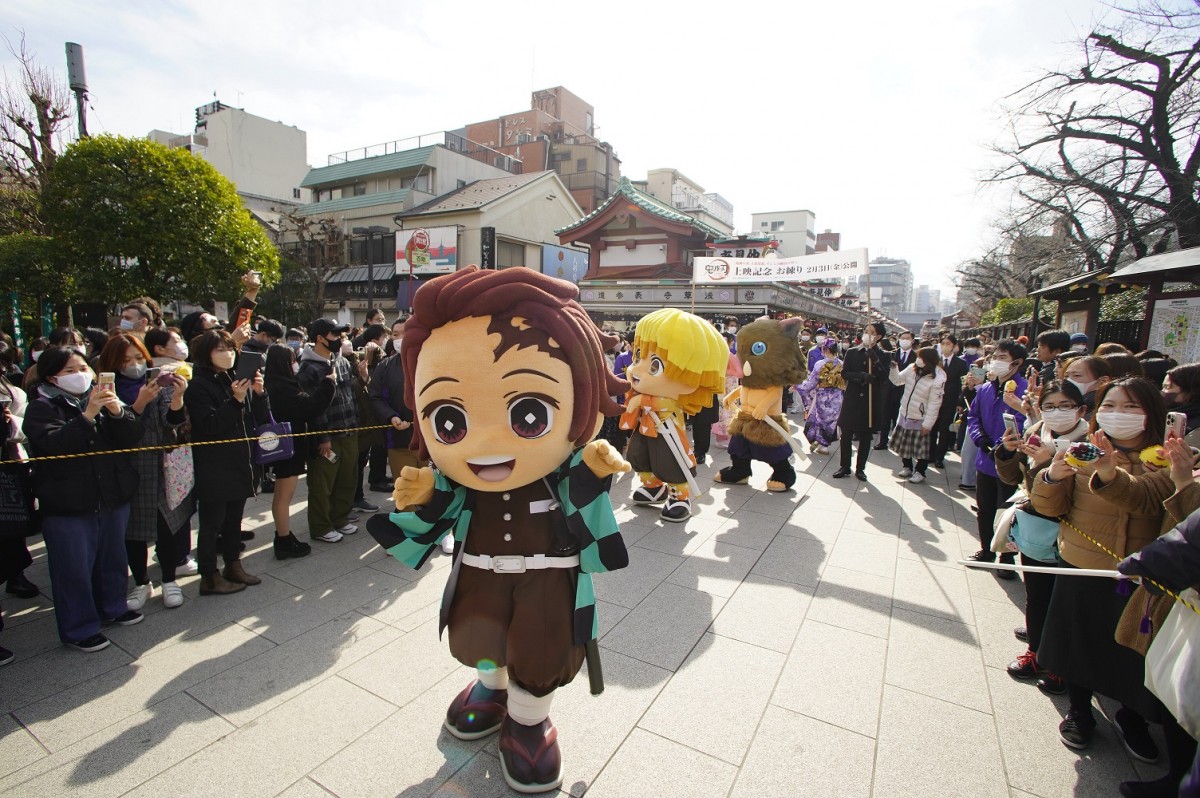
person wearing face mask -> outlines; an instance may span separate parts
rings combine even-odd
[[[931,450],[930,454],[931,466],[945,470],[944,458],[954,442],[956,434],[951,431],[951,426],[958,412],[962,396],[962,388],[963,378],[967,375],[968,366],[958,355],[958,339],[953,333],[943,333],[938,344],[939,366],[946,375],[942,404],[930,440]]]
[[[1193,507],[1181,507],[1172,499],[1177,489],[1170,468],[1147,470],[1138,455],[1148,446],[1162,446],[1166,409],[1160,391],[1149,381],[1136,377],[1110,382],[1100,391],[1090,441],[1103,455],[1078,469],[1066,461],[1064,452],[1056,455],[1033,483],[1032,505],[1043,516],[1064,518],[1058,537],[1059,556],[1067,568],[1112,569],[1115,565],[1112,555],[1123,558],[1140,550],[1183,519]],[[1146,727],[1147,720],[1161,721],[1167,745],[1168,773],[1176,786],[1190,764],[1196,746],[1146,688],[1143,655],[1116,642],[1113,634],[1130,598],[1104,579],[1057,575],[1038,652],[1039,662],[1066,680],[1070,709],[1059,727],[1061,742],[1074,749],[1087,748],[1098,726],[1092,712],[1093,693],[1100,693],[1122,704],[1113,718],[1125,749],[1136,758],[1150,763],[1160,754]],[[1121,786],[1122,795],[1175,795],[1153,782],[1126,783]],[[1085,530],[1106,552],[1074,530]]]
[[[931,435],[937,420],[944,397],[945,373],[940,367],[937,350],[928,347],[921,349],[902,371],[894,360],[889,376],[893,385],[902,385],[902,397],[899,407],[899,419],[891,437],[890,449],[901,458],[902,468],[896,476],[908,479],[910,483],[919,484],[924,482],[931,448]]]
[[[143,340],[146,350],[151,354],[151,365],[166,371],[173,371],[182,363],[186,362],[189,354],[187,346],[181,337],[178,330],[174,328],[161,327],[150,330]]]
[[[977,338],[970,338],[963,341],[963,345],[962,360],[970,366],[979,358],[981,349],[981,341]]]
[[[1200,364],[1188,364],[1174,367],[1168,371],[1163,383],[1162,393],[1168,411],[1186,414],[1186,433],[1191,433],[1200,427]]]
[[[392,327],[393,354],[383,360],[376,368],[368,388],[368,395],[376,417],[391,426],[384,437],[391,474],[398,477],[405,466],[419,468],[425,465],[409,447],[414,419],[412,412],[404,403],[403,337],[406,320],[398,320]],[[393,490],[393,485],[383,482],[369,484],[370,490],[389,493]]]
[[[322,435],[309,438],[312,448],[307,466],[309,495],[308,514],[310,539],[333,543],[359,530],[350,518],[357,481],[356,471],[359,460],[357,433],[348,431],[358,427],[358,412],[355,398],[352,366],[342,354],[345,335],[350,326],[324,318],[313,321],[309,329],[312,346],[301,353],[298,380],[302,389],[309,394],[317,392],[320,382],[336,373],[334,400],[326,410],[311,422],[311,430],[321,430]]]
[[[967,416],[968,433],[977,450],[975,458],[976,473],[977,527],[981,548],[970,559],[985,562],[994,562],[997,556],[991,549],[997,509],[1009,500],[1016,487],[1004,484],[998,479],[995,461],[995,449],[1001,445],[1006,428],[1003,419],[1004,414],[1013,414],[1020,431],[1025,417],[1005,404],[1006,383],[1012,380],[1016,385],[1015,396],[1022,397],[1028,384],[1020,372],[1027,353],[1025,348],[1012,339],[1005,339],[996,344],[992,360],[988,362],[986,382],[977,389]],[[1016,578],[1013,572],[1000,570],[994,572],[998,578],[1008,580]],[[1013,554],[1003,554],[1000,562],[1013,562]]]
[[[155,543],[157,559],[160,565],[162,598],[165,607],[178,608],[183,602],[183,593],[176,581],[177,565],[187,550],[179,551],[178,544],[183,540],[190,549],[190,519],[194,509],[194,499],[190,494],[174,507],[169,505],[164,476],[164,450],[133,452],[131,461],[138,476],[137,491],[132,499],[129,522],[125,531],[125,549],[134,584],[126,596],[129,609],[142,610],[153,591],[148,571],[148,543]],[[99,371],[115,373],[115,390],[121,401],[133,411],[143,430],[142,447],[156,447],[177,443],[177,433],[187,420],[183,397],[189,383],[179,375],[169,375],[171,385],[165,386],[147,379],[149,356],[142,341],[130,332],[113,336],[101,351],[98,361]]]
[[[265,354],[269,347],[277,343],[283,338],[285,331],[282,325],[277,321],[266,318],[260,318],[255,325],[253,335],[242,346],[242,351],[248,351]]]
[[[132,334],[142,338],[154,325],[154,313],[144,302],[133,301],[122,308],[120,315],[119,328],[122,332]]]
[[[264,384],[271,404],[272,412],[277,421],[290,422],[293,433],[303,434],[309,430],[309,423],[328,408],[334,397],[334,383],[333,374],[319,382],[314,392],[310,393],[302,389],[296,377],[299,367],[294,351],[288,346],[274,345],[267,350]],[[299,477],[307,471],[308,449],[308,437],[296,437],[293,458],[274,463],[275,487],[272,499],[272,514],[275,526],[274,553],[277,560],[307,556],[311,551],[310,545],[297,539],[290,529],[291,502],[295,494]]]
[[[840,455],[840,469],[833,474],[833,478],[844,478],[851,473],[850,465],[852,441],[856,435],[859,441],[854,475],[861,481],[867,481],[865,469],[872,443],[872,429],[881,422],[880,399],[888,381],[891,362],[887,352],[880,349],[877,344],[887,331],[881,322],[872,322],[864,331],[862,344],[847,351],[843,363],[842,374],[846,387],[838,423],[841,432]]]
[[[201,445],[193,448],[196,496],[198,508],[198,559],[201,595],[226,594],[241,591],[248,585],[258,585],[262,579],[246,572],[240,560],[241,546],[240,526],[247,500],[255,495],[254,448],[249,441],[235,439],[252,438],[257,425],[269,422],[270,410],[261,372],[256,371],[253,379],[236,380],[233,370],[237,353],[235,340],[227,331],[214,329],[197,336],[190,345],[195,371],[184,398],[194,442],[232,440],[228,443]],[[224,560],[224,570],[217,571],[218,552]]]
[[[810,375],[819,367],[824,358],[823,346],[830,337],[828,331],[825,327],[819,327],[815,332],[813,339],[813,345],[808,351],[808,366]],[[835,352],[837,343],[835,338]]]
[[[305,332],[298,328],[289,328],[286,333],[285,344],[295,352],[298,358],[300,350],[304,347],[307,336]]]
[[[132,625],[142,620],[141,614],[127,608],[124,535],[138,478],[128,454],[105,454],[111,450],[135,447],[144,433],[132,410],[124,406],[113,390],[94,388],[94,374],[77,350],[52,346],[44,351],[38,363],[43,377],[37,400],[28,405],[23,426],[31,456],[88,455],[41,462],[33,474],[35,494],[39,503],[59,635],[64,644],[89,653],[108,647],[109,641],[100,631],[102,624]]]
[[[1070,361],[1064,372],[1065,380],[1075,385],[1083,395],[1085,404],[1088,408],[1089,418],[1093,411],[1097,392],[1113,380],[1110,366],[1104,358],[1093,356],[1080,356]]]
[[[1088,354],[1090,350],[1089,341],[1087,335],[1083,333],[1075,333],[1070,335],[1070,349],[1084,355]]]
[[[1055,440],[1086,441],[1089,429],[1083,397],[1073,384],[1051,380],[1044,385],[1039,400],[1041,420],[1027,427],[1022,437],[1006,431],[995,460],[998,477],[1007,485],[1023,485],[1026,495],[1032,494],[1035,480],[1056,455]],[[1009,675],[1018,680],[1036,680],[1039,688],[1050,694],[1061,694],[1067,690],[1060,677],[1040,665],[1037,657],[1055,578],[1053,574],[1027,572],[1023,575],[1026,591],[1024,634],[1028,649],[1007,667]],[[1017,522],[1032,526],[1048,524],[1058,525],[1057,517],[1049,518],[1041,514],[1026,500],[1019,505],[1021,514]],[[1035,566],[1057,566],[1058,559],[1053,552],[1039,552],[1037,557],[1021,552],[1021,564]]]
[[[905,389],[903,384],[890,383],[886,387],[883,409],[883,417],[879,426],[880,438],[873,448],[877,451],[887,450],[889,435],[896,426]],[[913,348],[915,335],[906,330],[898,336],[894,350],[890,354],[892,361],[901,373],[916,362],[917,356]]]
[[[823,357],[816,369],[810,371],[804,383],[796,387],[796,392],[805,410],[805,435],[810,442],[810,449],[818,454],[829,455],[828,447],[837,440],[837,423],[840,415],[846,383],[842,375],[842,362],[837,356],[838,347],[835,341],[827,340],[820,347]]]
[[[71,327],[61,327],[53,330],[46,340],[46,347],[64,347],[76,352],[82,356],[86,363],[87,356],[85,339],[79,331]],[[25,372],[22,383],[23,389],[31,396],[36,395],[40,381],[37,358],[33,358],[33,363]]]

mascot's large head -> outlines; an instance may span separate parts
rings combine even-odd
[[[402,352],[405,375],[405,402],[415,413],[413,445],[453,481],[479,491],[497,492],[527,485],[553,472],[576,449],[594,438],[605,415],[617,415],[622,408],[611,398],[629,387],[610,372],[603,354],[618,339],[603,335],[576,300],[577,286],[522,267],[483,272],[473,266],[430,281],[415,292],[413,314],[406,324]]]
[[[634,391],[647,395],[677,400],[685,414],[694,414],[712,403],[713,395],[724,390],[726,369],[729,351],[725,341],[712,325],[696,315],[672,308],[664,308],[653,312],[641,319],[636,327],[631,364],[626,372]]]
[[[797,343],[797,332],[803,325],[803,320],[797,317],[781,321],[762,318],[740,328],[737,334],[737,353],[742,363],[743,375],[742,383],[745,387],[754,389],[797,384],[803,382],[807,374],[806,357]]]

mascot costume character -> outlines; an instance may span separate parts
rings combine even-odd
[[[803,383],[807,375],[806,359],[797,342],[797,333],[804,321],[797,317],[782,321],[759,319],[740,328],[737,334],[737,355],[742,364],[743,374],[741,385],[724,398],[723,403],[728,407],[740,402],[738,412],[729,426],[730,440],[728,451],[732,464],[719,472],[715,479],[722,483],[745,484],[750,478],[752,460],[764,461],[773,469],[767,484],[768,491],[781,492],[790,489],[796,481],[796,474],[790,460],[792,453],[802,460],[807,458],[802,445],[791,435],[789,421],[783,413],[783,393],[787,386]]]
[[[633,344],[632,361],[626,371],[631,387],[620,423],[620,429],[631,431],[625,455],[643,483],[634,492],[633,501],[641,506],[665,502],[660,514],[664,521],[683,522],[691,515],[691,497],[700,493],[695,481],[696,461],[685,431],[685,415],[694,415],[703,408],[711,406],[715,395],[723,391],[729,352],[724,339],[712,325],[695,315],[668,307],[647,315],[637,325]]]
[[[597,629],[592,574],[625,567],[629,559],[607,494],[614,474],[630,470],[626,461],[605,441],[593,440],[605,416],[621,412],[613,398],[628,387],[610,372],[603,353],[617,341],[601,334],[578,303],[575,285],[523,268],[484,272],[471,267],[429,281],[417,291],[403,341],[405,400],[418,420],[412,444],[435,468],[405,467],[395,482],[395,506],[408,510],[374,517],[367,530],[394,558],[419,569],[448,534],[455,538],[453,560],[442,601],[439,631],[449,628],[449,650],[458,661],[477,670],[477,677],[451,703],[444,724],[449,732],[460,739],[478,739],[499,731],[499,753],[506,782],[522,794],[554,790],[562,782],[561,753],[549,712],[554,690],[572,681],[587,657],[593,694],[603,689],[596,646]]]

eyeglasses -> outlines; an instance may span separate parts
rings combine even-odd
[[[1049,411],[1061,410],[1072,411],[1077,410],[1079,406],[1075,405],[1045,405],[1041,407],[1042,412]]]

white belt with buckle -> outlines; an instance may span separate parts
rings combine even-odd
[[[462,564],[485,570],[490,570],[497,573],[523,573],[528,570],[541,570],[555,568],[567,568],[576,567],[581,563],[578,555],[563,557],[552,557],[544,555],[525,556],[519,555],[475,555],[463,553],[461,557]]]

